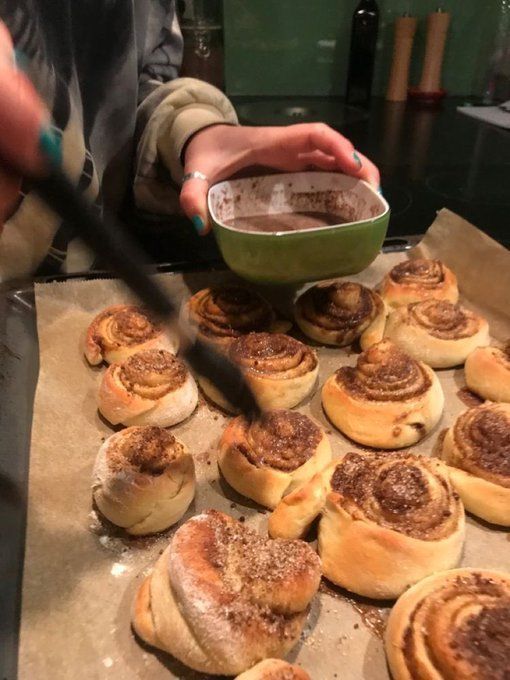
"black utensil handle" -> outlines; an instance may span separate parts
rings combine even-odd
[[[54,169],[48,177],[34,178],[34,189],[51,208],[65,220],[73,223],[77,230],[81,239],[94,251],[102,256],[107,263],[127,284],[146,306],[159,317],[167,318],[176,316],[178,311],[163,289],[147,274],[151,267],[146,255],[122,226],[110,219],[101,218],[94,208],[74,187],[61,171]]]

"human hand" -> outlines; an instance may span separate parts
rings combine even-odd
[[[16,202],[21,181],[21,173],[32,176],[44,171],[46,164],[40,150],[44,143],[45,135],[51,134],[49,130],[50,116],[28,78],[16,68],[13,46],[10,34],[4,24],[0,21],[0,232],[4,220],[7,218]],[[17,168],[20,174],[14,174],[6,169],[6,165]]]
[[[279,127],[252,127],[217,125],[206,128],[196,133],[186,147],[184,174],[197,170],[207,176],[207,180],[194,178],[185,182],[181,191],[180,201],[183,211],[193,222],[198,232],[204,236],[210,229],[207,207],[207,193],[209,185],[222,180],[245,168],[252,166],[263,166],[289,172],[303,171],[312,167],[327,171],[339,171],[365,180],[379,188],[379,172],[375,165],[355,149],[349,140],[323,123],[311,123]]]

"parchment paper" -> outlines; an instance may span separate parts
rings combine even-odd
[[[170,657],[140,645],[130,630],[130,605],[137,585],[166,545],[173,530],[154,538],[130,539],[103,526],[91,511],[90,476],[97,449],[113,430],[97,415],[96,395],[103,368],[89,368],[81,354],[80,341],[89,322],[105,306],[131,299],[119,281],[99,280],[44,284],[35,287],[40,351],[40,375],[35,400],[30,469],[27,542],[25,559],[19,667],[20,680],[90,680],[112,678],[117,680],[174,678],[197,679],[205,676],[191,672]],[[314,680],[353,679],[382,680],[388,676],[380,634],[391,603],[375,603],[326,585],[315,601],[301,642],[289,656],[307,668]],[[423,253],[443,259],[456,270],[467,304],[484,312],[498,341],[510,335],[507,300],[510,287],[510,253],[452,214],[443,210],[412,256]],[[197,496],[184,520],[208,506],[226,511],[265,532],[269,514],[243,498],[218,479],[214,447],[228,418],[202,400],[197,412],[188,421],[172,430],[194,453],[198,480]],[[509,533],[469,517],[462,565],[510,570]],[[464,383],[462,368],[438,372],[446,395],[446,409],[436,430],[412,451],[430,454],[438,436],[467,407],[458,394]],[[210,283],[233,278],[228,272],[186,275],[162,275],[164,284],[185,296]],[[322,413],[319,388],[311,399],[298,409],[316,418],[330,434],[334,454],[356,448],[331,426]],[[342,364],[354,364],[357,356],[351,349],[320,348],[320,384]],[[352,278],[374,286],[393,265],[406,257],[402,254],[380,255],[367,271]],[[282,309],[289,305],[295,290],[263,291]]]

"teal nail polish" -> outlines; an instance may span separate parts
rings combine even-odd
[[[46,128],[41,131],[39,138],[39,147],[45,156],[53,166],[60,166],[62,162],[61,138],[49,128]]]
[[[14,54],[14,61],[16,66],[18,70],[26,72],[28,69],[29,64],[29,60],[25,53],[18,49],[14,49],[13,56]]]
[[[362,162],[359,156],[355,150],[353,153],[353,157],[358,166],[358,168],[361,168],[362,164]]]
[[[202,234],[204,231],[204,223],[202,219],[199,215],[196,215],[192,217],[192,222],[198,234]]]
[[[383,195],[383,194],[381,186],[380,185],[377,189],[377,193],[379,193],[382,197]]]

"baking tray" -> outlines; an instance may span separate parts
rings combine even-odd
[[[15,680],[17,676],[17,665],[26,523],[27,491],[33,401],[39,368],[39,350],[37,336],[33,282],[17,282],[17,285],[0,285],[0,385],[2,397],[0,404],[0,523],[1,529],[0,572],[0,677],[4,680]],[[110,277],[107,271],[90,272],[37,278],[35,282],[85,280]],[[406,237],[387,238],[383,248],[383,252],[396,252],[411,249],[421,237],[413,235]],[[205,269],[203,261],[197,265],[187,261],[157,266],[159,272],[185,272]],[[220,270],[225,268],[221,261],[214,261],[208,265],[207,270]]]

